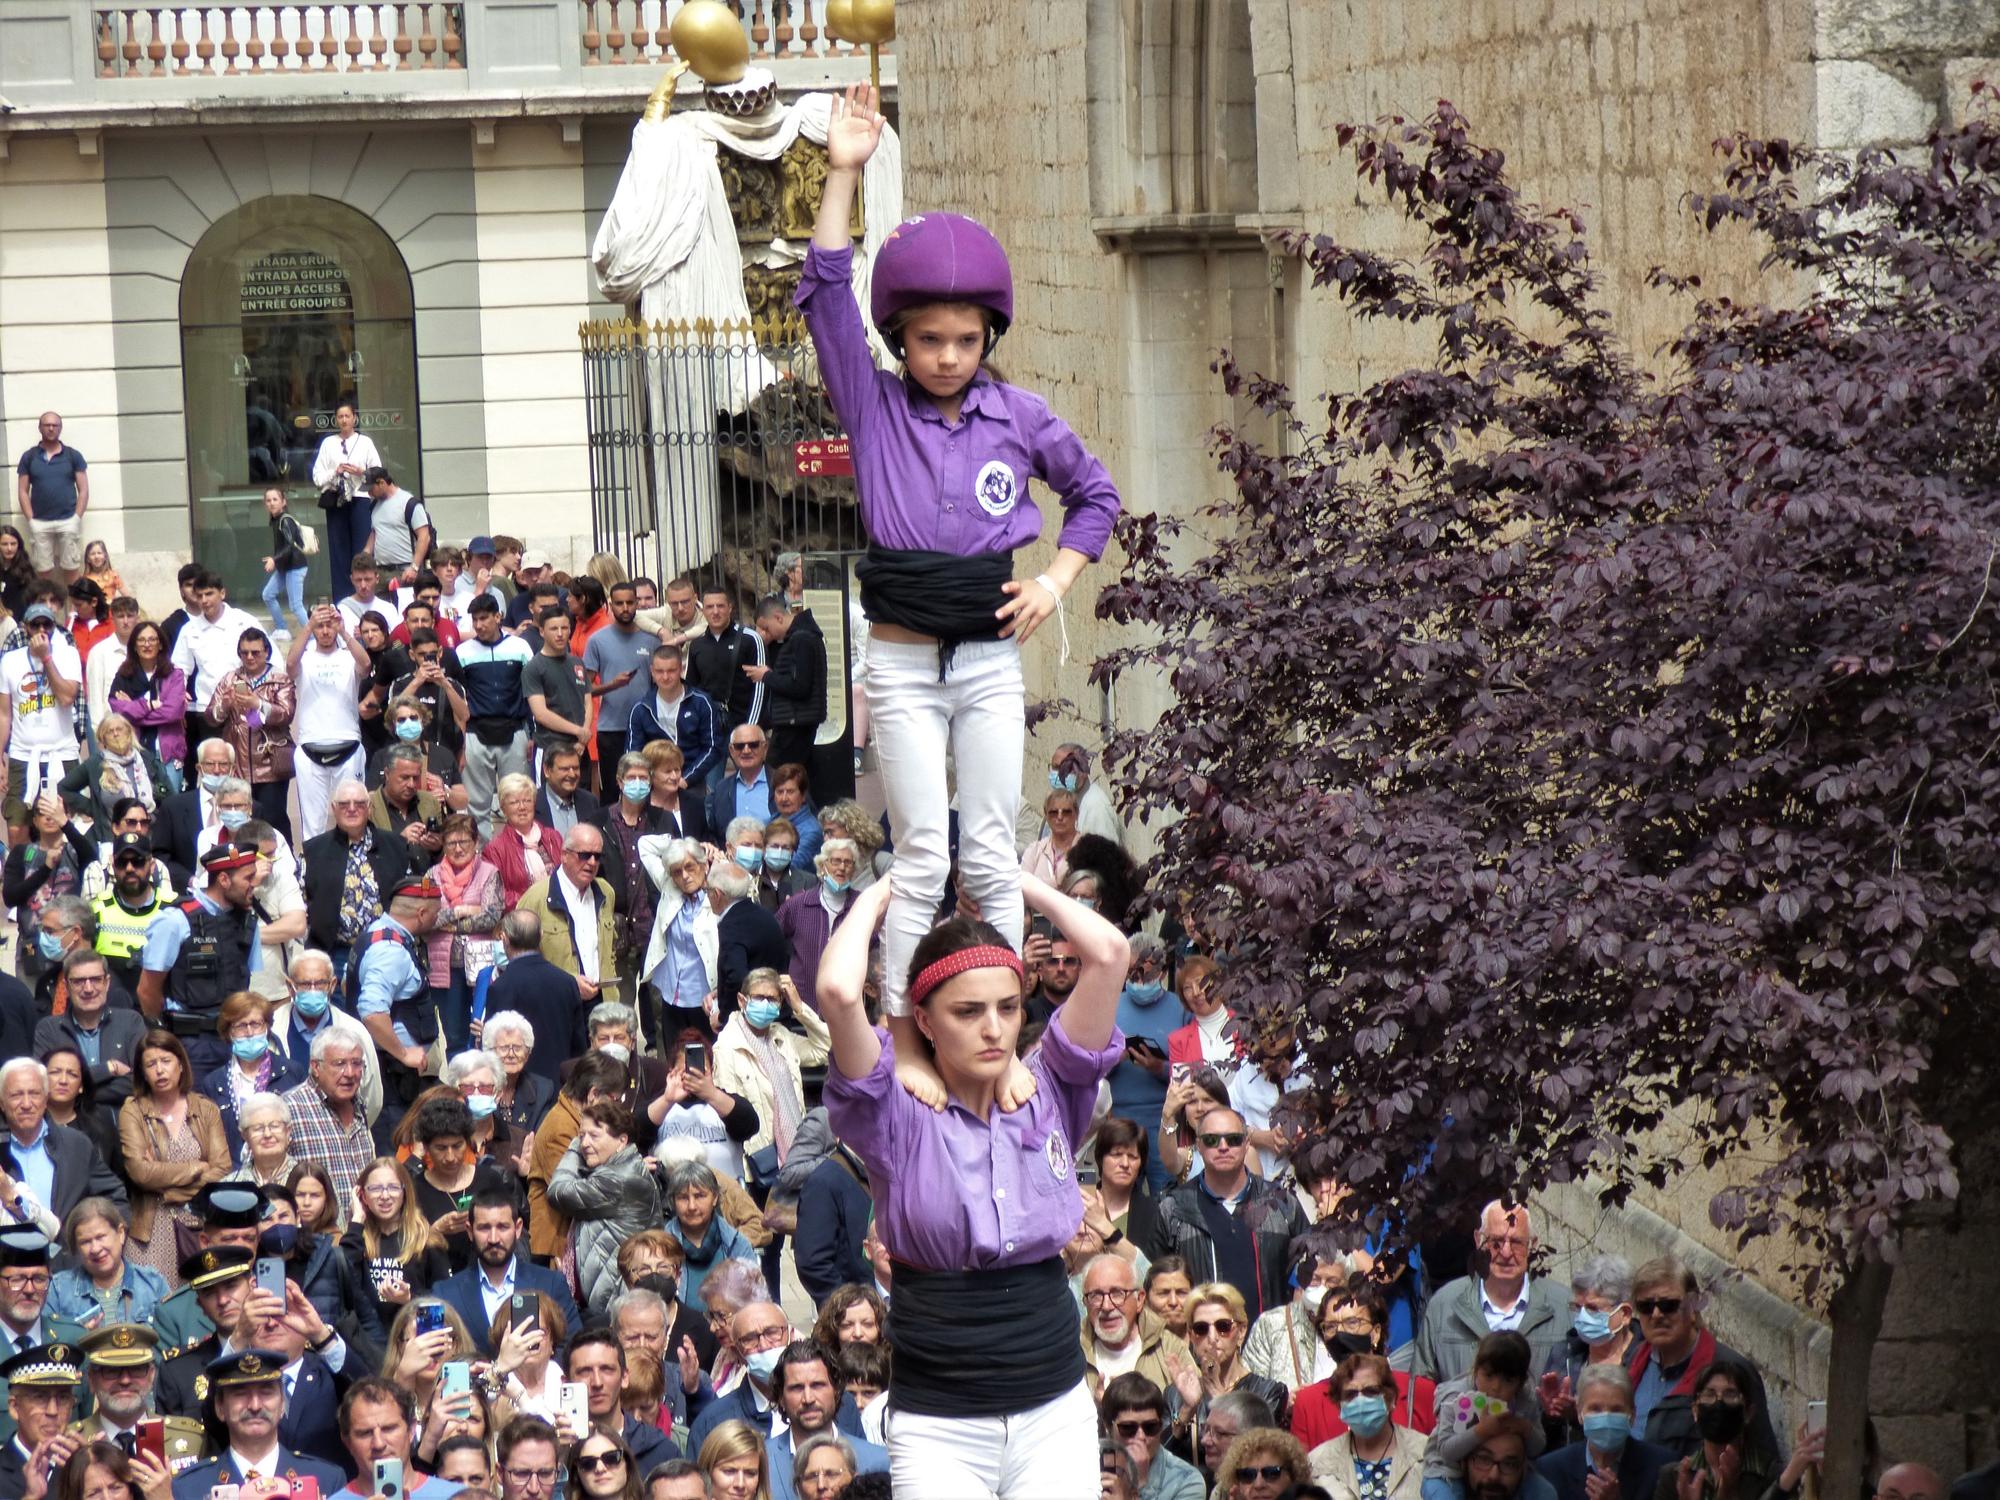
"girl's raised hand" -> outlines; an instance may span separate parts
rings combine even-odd
[[[852,84],[833,104],[828,126],[828,146],[829,168],[836,170],[858,170],[869,160],[878,145],[885,121],[879,110],[879,93],[867,84]]]

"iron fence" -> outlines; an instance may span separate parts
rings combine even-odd
[[[769,587],[771,568],[779,553],[847,554],[865,545],[844,436],[821,385],[801,318],[782,313],[745,323],[600,321],[582,327],[595,545],[619,556],[631,572],[664,581],[685,574],[705,587],[720,584],[745,603]]]

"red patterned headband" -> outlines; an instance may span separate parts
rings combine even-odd
[[[1021,960],[1011,949],[994,945],[978,945],[959,950],[935,961],[919,972],[911,986],[911,1005],[922,1003],[941,984],[966,972],[986,968],[1008,968],[1020,979],[1025,980],[1025,969]]]

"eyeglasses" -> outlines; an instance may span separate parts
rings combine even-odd
[[[1244,1480],[1256,1478],[1271,1484],[1287,1476],[1286,1466],[1282,1464],[1265,1464],[1260,1466],[1244,1466],[1235,1470],[1237,1479]]]
[[[788,1341],[789,1331],[786,1326],[780,1325],[749,1332],[738,1339],[739,1346],[746,1352],[755,1352],[773,1347],[781,1346]]]
[[[1094,1307],[1106,1307],[1139,1296],[1138,1289],[1114,1288],[1088,1291],[1082,1295],[1086,1305]]]
[[[1355,1312],[1328,1319],[1322,1326],[1322,1331],[1330,1331],[1360,1334],[1371,1333],[1374,1325],[1366,1313]]]
[[[25,1274],[0,1276],[0,1285],[10,1292],[27,1292],[46,1289],[50,1284],[50,1276],[46,1273],[27,1273]]]
[[[1206,1322],[1191,1322],[1189,1326],[1192,1334],[1197,1338],[1210,1336],[1211,1331],[1218,1336],[1229,1336],[1234,1332],[1237,1326],[1232,1318],[1219,1318],[1212,1323]]]
[[[1160,1434],[1163,1424],[1157,1417],[1141,1420],[1119,1420],[1114,1424],[1119,1437],[1127,1439],[1142,1435],[1150,1438]]]
[[[579,1454],[576,1461],[579,1468],[592,1471],[608,1470],[623,1466],[624,1456],[620,1451],[612,1450],[607,1452],[588,1454]]]
[[[510,1481],[518,1485],[552,1486],[557,1476],[557,1472],[554,1468],[530,1469],[520,1469],[505,1465],[502,1471]]]
[[[1744,1405],[1744,1398],[1740,1393],[1734,1392],[1707,1391],[1698,1396],[1693,1404],[1699,1408],[1722,1406],[1736,1408]]]
[[[1235,1148],[1243,1146],[1247,1139],[1247,1132],[1213,1132],[1197,1135],[1198,1142],[1201,1147],[1211,1149],[1224,1147]]]
[[[1043,960],[1046,966],[1067,968],[1080,966],[1080,959],[1075,957],[1065,957],[1051,956]]]
[[[1642,1318],[1656,1315],[1672,1316],[1678,1313],[1684,1304],[1684,1298],[1669,1298],[1636,1299],[1633,1305]]]

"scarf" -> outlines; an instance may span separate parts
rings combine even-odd
[[[1001,586],[1012,578],[1012,556],[1005,552],[965,556],[933,551],[892,549],[872,544],[856,569],[864,609],[869,620],[893,624],[939,639],[939,679],[942,683],[957,645],[962,641],[998,639],[1001,627],[995,612],[1008,602]]]
[[[460,871],[454,869],[448,860],[442,860],[434,867],[433,872],[445,898],[445,905],[448,910],[461,905],[470,904],[467,898],[479,863],[476,857]]]
[[[774,1144],[781,1166],[788,1156],[803,1114],[803,1105],[794,1088],[791,1074],[772,1034],[760,1035],[746,1024],[746,1031],[760,1055],[760,1065],[772,1085],[774,1104],[772,1124]]]
[[[100,788],[105,795],[102,805],[109,807],[121,798],[129,796],[139,799],[150,813],[156,808],[153,781],[136,746],[121,757],[100,746],[102,765]]]

